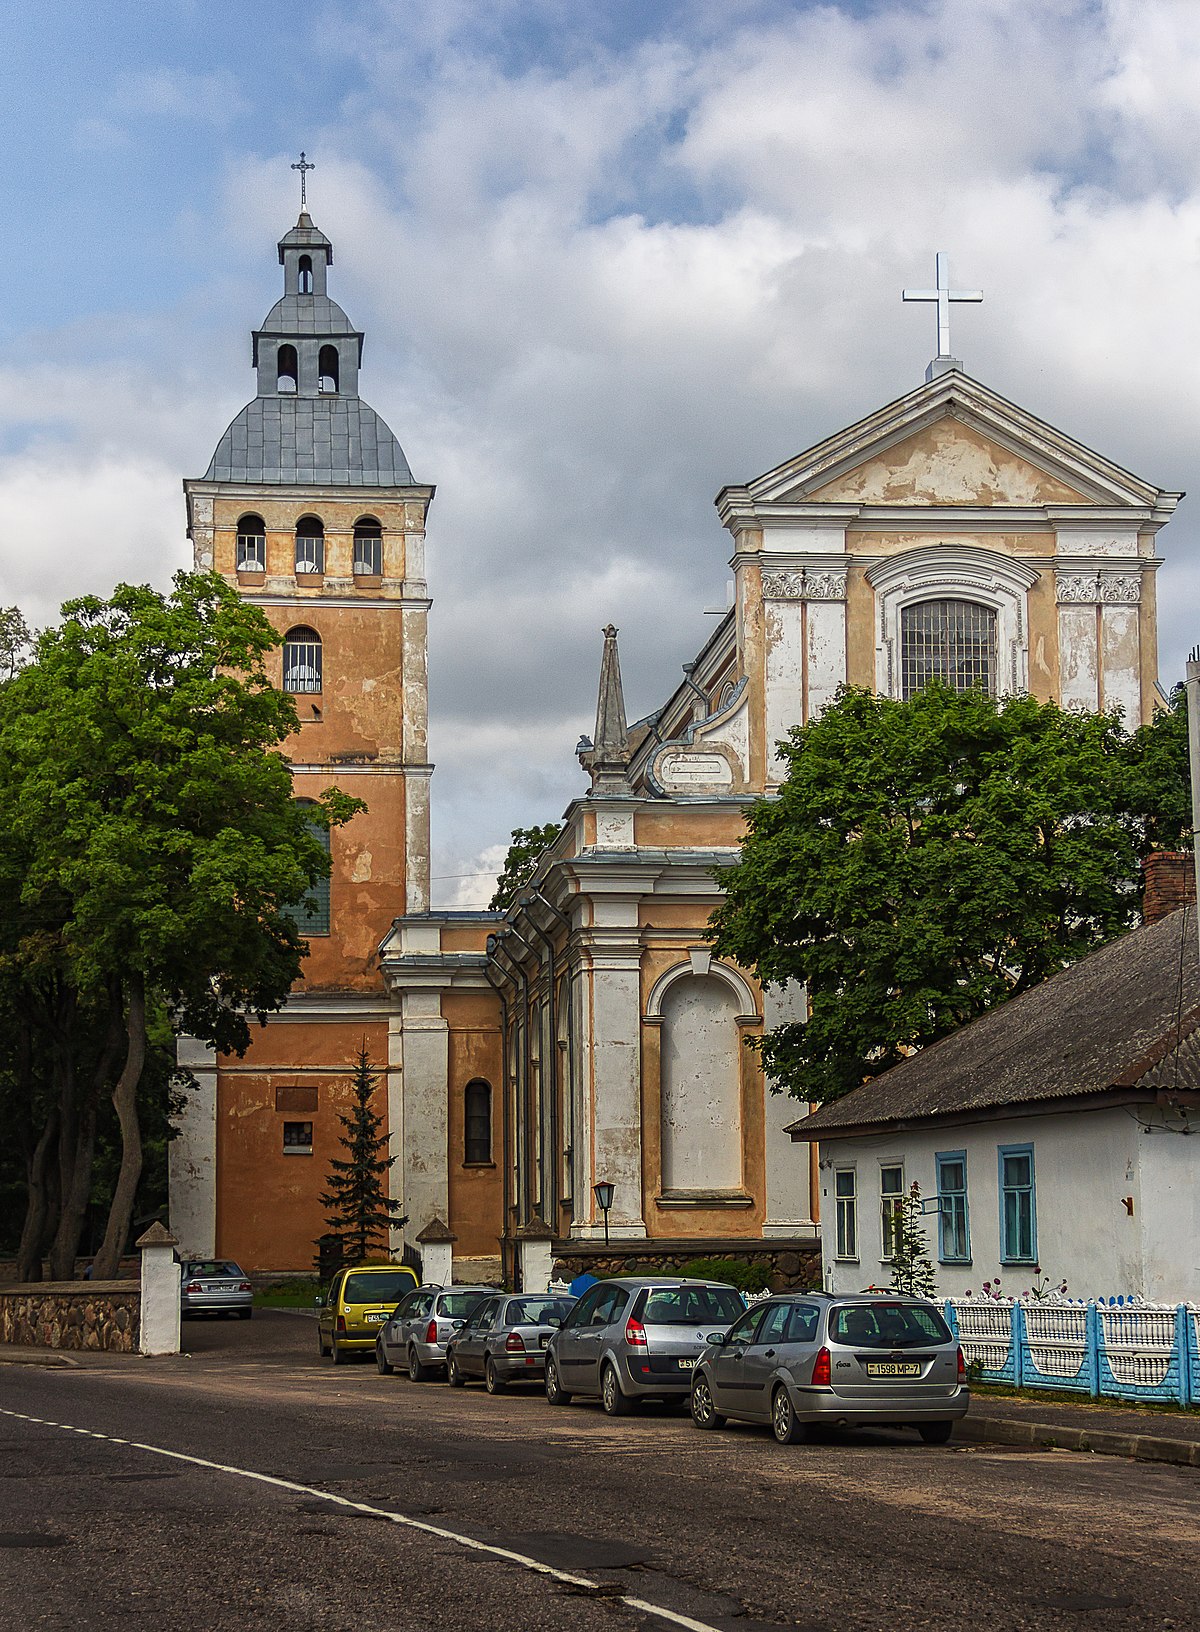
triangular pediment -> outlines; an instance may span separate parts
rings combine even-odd
[[[1003,398],[961,372],[953,369],[755,480],[743,491],[756,504],[834,503],[891,506],[1107,506],[1153,507],[1164,496],[1158,489]]]

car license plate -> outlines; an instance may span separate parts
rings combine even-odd
[[[212,1284],[206,1283],[202,1285],[201,1291],[208,1293],[219,1293],[232,1289],[220,1283]]]
[[[922,1369],[919,1362],[866,1362],[866,1370],[869,1377],[919,1377]]]
[[[540,1348],[544,1349],[548,1346],[549,1338],[548,1334],[541,1334],[539,1338],[539,1344]]]
[[[385,1322],[387,1318],[386,1314],[382,1312],[367,1312],[364,1318],[367,1323],[374,1323],[381,1324]]]
[[[693,1369],[695,1364],[694,1358],[689,1357],[687,1358],[678,1358],[677,1363],[679,1369]]]

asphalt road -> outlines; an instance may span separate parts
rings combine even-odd
[[[624,1632],[675,1626],[745,1632],[783,1625],[824,1632],[951,1628],[1200,1628],[1200,1470],[991,1446],[925,1447],[912,1434],[830,1435],[819,1444],[785,1448],[755,1427],[702,1435],[683,1417],[652,1408],[614,1422],[588,1403],[552,1410],[538,1392],[495,1398],[318,1360],[312,1321],[262,1312],[251,1322],[191,1321],[183,1329],[190,1355],[166,1362],[100,1357],[73,1370],[0,1365],[0,1626],[11,1632],[38,1627],[204,1632],[239,1628],[372,1632]]]

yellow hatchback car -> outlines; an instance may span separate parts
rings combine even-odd
[[[420,1282],[415,1270],[403,1265],[375,1265],[344,1269],[336,1274],[324,1299],[318,1298],[318,1345],[321,1356],[331,1355],[336,1365],[348,1355],[357,1352],[373,1352],[378,1332],[400,1300]]]

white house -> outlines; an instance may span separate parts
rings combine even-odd
[[[941,1296],[960,1296],[1000,1277],[1005,1294],[1026,1291],[1040,1276],[1082,1298],[1138,1293],[1152,1301],[1200,1301],[1200,1145],[1190,1141],[1200,1130],[1200,970],[1195,906],[1182,906],[1138,928],[789,1128],[795,1142],[818,1141],[825,1285],[836,1292],[887,1284],[898,1200],[915,1181],[926,1203],[926,1230]],[[1153,858],[1183,881],[1191,856]]]

